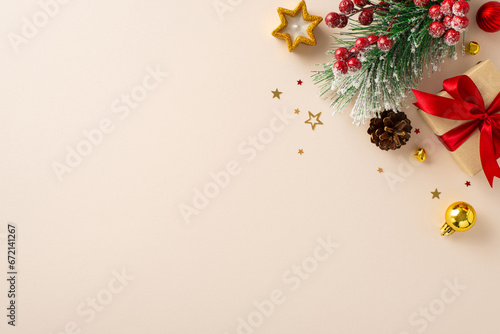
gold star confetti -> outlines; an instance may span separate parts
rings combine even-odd
[[[273,94],[273,98],[277,98],[280,99],[280,94],[282,94],[282,92],[280,92],[277,88],[276,91],[271,91]]]
[[[439,199],[441,198],[439,197],[441,193],[441,191],[440,193],[437,189],[437,187],[434,192],[431,192],[432,196],[433,195],[432,199],[436,198]]]
[[[309,124],[312,126],[312,130],[315,130],[316,125],[323,125],[323,124],[319,119],[320,115],[321,117],[321,112],[315,115],[308,111],[309,115],[309,119],[304,123]]]
[[[299,114],[300,112],[300,110],[299,109],[295,109],[295,114]]]
[[[298,154],[302,155],[304,153],[303,149],[299,149],[298,152]]]
[[[274,37],[286,40],[289,52],[291,52],[301,43],[313,46],[317,44],[316,39],[312,30],[322,21],[322,18],[318,16],[313,16],[308,13],[305,1],[301,1],[297,7],[293,10],[289,10],[281,7],[277,9],[281,21],[280,25],[271,33]]]
[[[383,173],[383,169],[382,168],[378,168],[377,170],[379,173]]]

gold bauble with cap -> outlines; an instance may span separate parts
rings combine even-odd
[[[451,204],[446,211],[445,216],[446,223],[442,226],[441,231],[441,236],[446,236],[450,235],[456,231],[460,231],[459,232],[468,230],[474,226],[476,219],[476,212],[473,207],[469,204],[465,202],[456,202]]]

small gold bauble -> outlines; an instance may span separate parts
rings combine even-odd
[[[464,202],[456,202],[451,204],[446,211],[445,216],[446,223],[442,226],[441,231],[441,235],[444,236],[450,235],[456,231],[465,231],[471,228],[475,224],[476,218],[476,212],[473,207],[469,204]]]
[[[473,41],[472,41],[466,46],[465,51],[472,55],[476,55],[480,50],[480,47],[478,43]]]
[[[416,153],[414,155],[415,158],[420,161],[425,161],[427,157],[427,154],[425,149],[423,148],[418,148],[416,151]]]

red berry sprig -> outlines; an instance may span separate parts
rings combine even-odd
[[[460,39],[460,33],[466,30],[470,24],[467,15],[470,9],[470,6],[468,2],[463,0],[445,0],[439,5],[434,5],[429,8],[429,17],[434,20],[428,27],[428,31],[431,36],[435,38],[439,38],[443,36],[445,43],[450,46],[457,44]],[[423,0],[414,0],[416,3]]]
[[[348,73],[355,73],[361,69],[362,63],[358,56],[374,47],[378,47],[381,51],[386,52],[392,48],[393,44],[393,40],[386,36],[371,35],[367,37],[361,37],[356,40],[353,47],[349,50],[344,47],[339,48],[333,53],[336,61],[333,65],[333,71],[336,76],[342,76]],[[329,28],[344,28],[347,24],[348,18],[359,13],[358,20],[361,25],[369,25],[373,22],[373,18],[375,11],[388,11],[389,3],[381,2],[377,5],[372,3],[368,0],[342,0],[339,5],[339,9],[340,13],[332,12],[326,15],[325,22]],[[370,6],[364,7],[370,4]]]
[[[331,28],[344,28],[347,24],[348,18],[359,13],[358,20],[360,24],[366,26],[371,24],[373,20],[373,16],[376,10],[387,11],[388,4],[384,2],[381,2],[377,5],[373,4],[370,6],[364,7],[370,3],[368,0],[354,0],[354,2],[351,0],[342,0],[339,5],[339,9],[340,13],[332,12],[326,15],[325,20],[326,25]]]
[[[393,41],[386,36],[369,35],[368,37],[359,37],[355,42],[353,47],[348,52],[347,48],[343,47],[338,48],[334,53],[336,61],[333,65],[333,71],[335,76],[342,76],[348,73],[346,72],[354,73],[358,72],[362,67],[362,63],[359,58],[359,56],[374,47],[378,47],[381,51],[386,52],[390,50],[393,45]]]

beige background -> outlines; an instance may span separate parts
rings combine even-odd
[[[415,127],[422,129],[405,148],[393,153],[381,152],[370,143],[365,126],[355,127],[347,114],[332,117],[327,101],[321,100],[310,76],[316,64],[330,60],[325,54],[332,41],[324,21],[316,30],[318,46],[301,46],[290,55],[284,42],[270,35],[279,22],[276,7],[294,8],[298,1],[221,1],[232,9],[219,17],[211,1],[71,0],[15,53],[7,34],[20,34],[24,21],[41,10],[37,0],[0,3],[0,78],[1,188],[0,259],[6,255],[5,233],[8,221],[18,225],[18,327],[11,328],[2,312],[1,333],[199,333],[320,334],[343,333],[497,333],[499,325],[500,229],[498,222],[499,185],[490,190],[482,172],[473,178],[464,174],[411,107],[407,111]],[[481,33],[473,18],[482,1],[472,3],[471,27],[466,39],[480,42],[481,54],[447,61],[442,70],[420,84],[423,91],[439,91],[442,79],[461,73],[481,59],[491,58],[498,67],[500,34]],[[220,171],[232,160],[238,162],[241,172],[186,225],[178,206],[192,204],[194,191],[211,182],[210,173]],[[68,146],[74,149],[85,137],[81,131],[97,128],[102,119],[109,119],[115,127],[61,183],[51,167],[54,161],[64,163]],[[471,202],[478,212],[478,223],[471,231],[444,239],[438,234],[446,207],[457,199]],[[237,149],[270,125],[275,109],[291,111],[297,107],[302,111],[249,162]],[[169,76],[126,117],[111,110],[113,101],[134,90],[157,64]],[[239,318],[257,317],[254,301],[260,302],[281,291],[283,295],[273,313],[262,318],[257,328],[237,329]],[[339,2],[308,0],[309,13],[325,17]],[[339,243],[332,254],[321,252],[321,261],[311,258],[319,248],[318,238]],[[414,166],[410,155],[422,144],[431,152],[427,162]],[[305,123],[308,111],[323,114],[315,132]],[[94,317],[82,314],[94,297],[101,301]],[[1,280],[0,309],[7,308],[7,281]],[[303,279],[289,271],[304,262],[310,273]],[[129,277],[122,289],[114,277],[123,270]],[[385,177],[399,175],[401,180],[391,188]],[[271,89],[282,91],[281,99],[272,99]],[[436,187],[442,192],[440,201],[430,194]],[[457,281],[462,290],[448,290]]]

